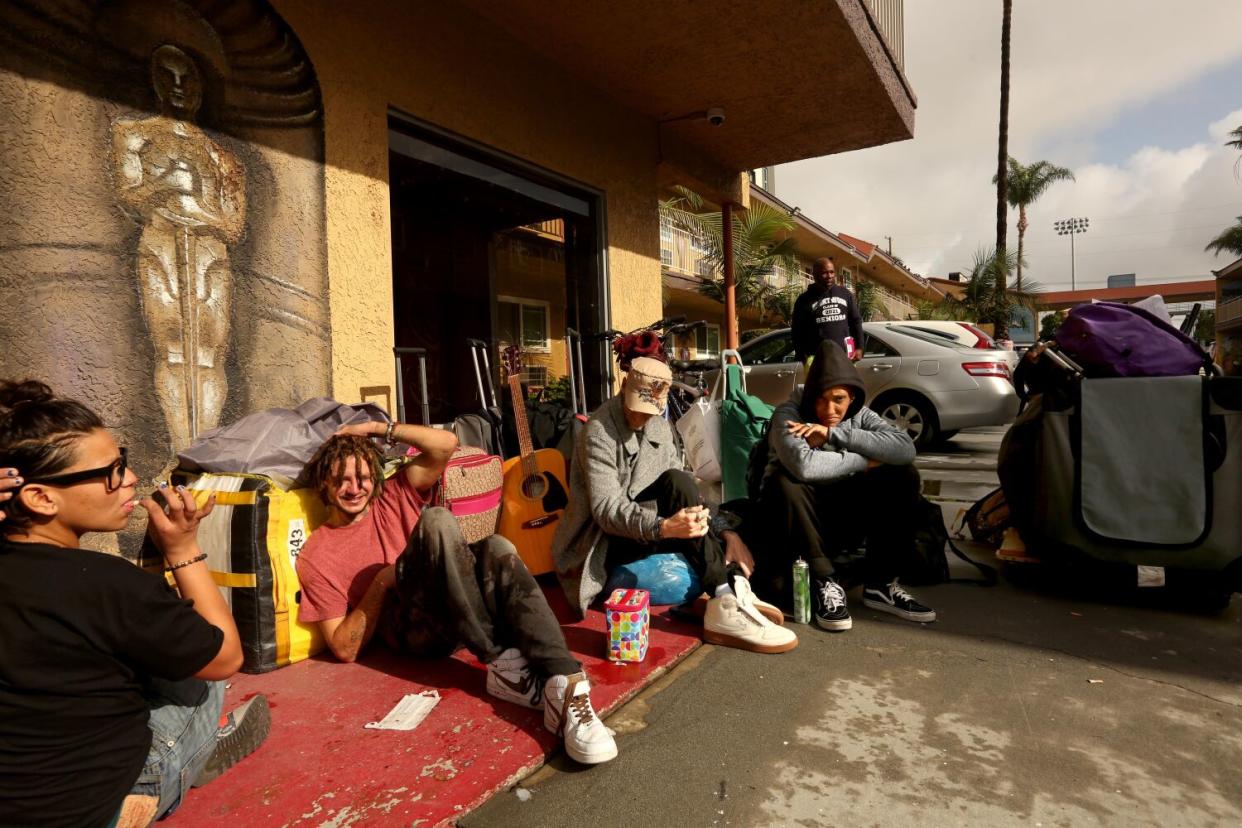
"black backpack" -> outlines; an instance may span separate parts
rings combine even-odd
[[[924,497],[920,496],[913,549],[901,570],[900,577],[903,583],[914,586],[925,586],[948,582],[972,583],[988,586],[994,585],[998,579],[995,568],[973,561],[954,544],[945,526],[941,507]],[[946,546],[959,558],[975,567],[982,574],[981,578],[951,578],[945,550]]]

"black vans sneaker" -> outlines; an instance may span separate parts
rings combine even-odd
[[[922,623],[935,622],[936,612],[920,603],[894,580],[890,584],[879,586],[866,586],[863,592],[863,604],[869,608],[890,613],[907,620]]]
[[[819,628],[829,631],[844,631],[852,628],[852,620],[846,604],[845,590],[831,578],[826,579],[812,578],[811,593],[814,622]]]
[[[216,746],[192,784],[193,787],[200,787],[209,783],[254,751],[264,742],[270,730],[270,710],[266,697],[260,693],[221,718],[221,723],[216,735]]]

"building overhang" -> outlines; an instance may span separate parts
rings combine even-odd
[[[657,3],[579,3],[566,0],[461,0],[464,4],[509,32],[513,37],[624,106],[651,119],[662,163],[688,169],[700,183],[715,191],[745,199],[732,177],[739,171],[852,150],[912,138],[916,99],[864,0],[826,0],[783,5],[778,15],[767,4],[745,2],[707,3],[679,0]],[[706,112],[717,107],[725,112],[722,124],[712,125]]]
[[[1166,303],[1190,302],[1214,300],[1216,295],[1216,280],[1210,279],[1181,282],[1148,284],[1125,287],[1046,292],[1034,295],[1041,307],[1052,310],[1067,309],[1096,300],[1126,303],[1133,303],[1154,295],[1160,295]]]

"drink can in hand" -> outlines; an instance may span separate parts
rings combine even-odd
[[[805,560],[800,558],[794,562],[792,572],[793,584],[794,621],[803,624],[809,624],[811,619],[811,601],[809,567]]]

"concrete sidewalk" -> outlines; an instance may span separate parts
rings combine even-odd
[[[1222,615],[1206,616],[1165,609],[1145,595],[1120,603],[1031,569],[1015,569],[995,588],[950,584],[913,591],[939,611],[939,621],[923,627],[867,610],[852,592],[853,631],[835,634],[799,626],[800,646],[788,655],[764,656],[705,646],[608,720],[619,733],[620,758],[588,775],[556,761],[460,821],[461,826],[753,826],[1242,825],[1242,595]],[[917,465],[950,520],[966,502],[995,486],[995,454],[1002,430],[960,435],[947,449],[921,456]],[[966,564],[950,559],[956,575],[975,575]],[[988,551],[966,544],[972,555],[986,561]]]
[[[502,793],[458,824],[473,826],[738,825],[1222,825],[1242,823],[1242,600],[1220,617],[1203,617],[1138,606],[1113,606],[1002,585],[992,589],[950,584],[917,591],[940,612],[940,621],[924,628],[861,608],[854,593],[855,628],[840,635],[800,627],[800,648],[783,656],[761,656],[705,646],[674,673],[611,717],[620,734],[620,757],[603,773],[566,773],[547,767],[522,784],[532,795],[524,803],[512,792]]]

